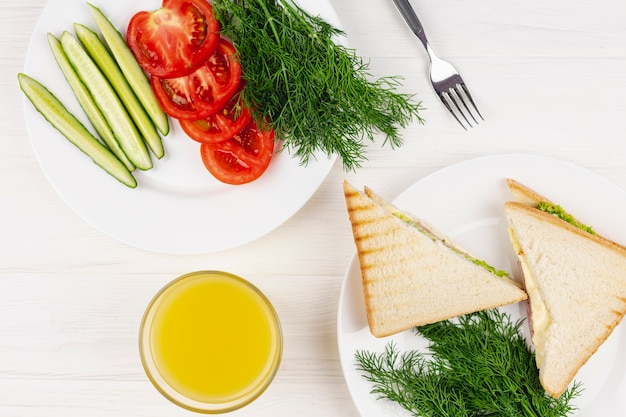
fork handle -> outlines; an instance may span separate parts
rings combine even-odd
[[[403,17],[405,21],[413,33],[414,33],[428,50],[428,42],[422,25],[409,1],[410,0],[393,0],[393,1]]]

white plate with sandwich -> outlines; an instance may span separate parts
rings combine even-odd
[[[529,155],[501,155],[474,159],[445,168],[417,182],[393,201],[395,206],[420,218],[477,258],[484,260],[497,269],[510,272],[516,281],[522,281],[517,254],[514,250],[504,209],[505,203],[516,199],[507,185],[506,178],[512,178],[540,193],[561,206],[582,222],[591,225],[598,234],[621,244],[626,245],[626,193],[597,174],[563,161]],[[367,312],[359,260],[356,254],[347,270],[339,301],[337,331],[340,359],[347,386],[361,417],[410,416],[408,412],[396,404],[371,394],[372,386],[356,368],[355,354],[357,350],[381,352],[392,340],[401,351],[427,348],[427,342],[410,330],[394,332],[402,326],[391,330],[392,335],[384,337],[385,331],[371,330]],[[542,376],[546,386],[557,396],[562,384],[573,380],[582,383],[584,391],[571,402],[579,409],[570,415],[579,417],[600,415],[611,417],[623,416],[626,411],[626,356],[626,333],[623,323],[610,331],[607,340],[590,341],[582,337],[583,344],[600,345],[579,370],[579,363],[589,357],[577,349],[570,349],[572,358],[563,368],[575,369],[575,376],[566,375],[557,382],[550,382],[550,377]],[[581,323],[591,317],[610,322],[611,310],[617,310],[616,317],[620,318],[626,305],[626,299],[615,298],[611,287],[606,293],[593,295],[602,302],[591,303],[579,300],[574,308],[570,299],[571,316]],[[539,344],[539,340],[531,339],[527,316],[527,301],[515,302],[513,297],[500,309],[510,314],[513,319],[527,319],[523,327],[525,337]],[[612,254],[620,270],[623,256],[621,248]],[[564,327],[567,321],[561,316],[554,316],[553,321]],[[568,288],[564,297],[575,300],[573,288]],[[565,237],[566,242],[557,245],[565,247],[578,238]],[[575,324],[570,332],[587,332]],[[602,286],[592,286],[583,290],[593,292]],[[539,281],[543,280],[541,271],[535,273]],[[559,374],[568,371],[558,370],[545,373]],[[603,248],[591,257],[602,256]],[[453,294],[444,301],[449,304]],[[541,323],[537,313],[534,321]],[[549,294],[545,301],[551,303]],[[511,222],[519,225],[519,219]],[[380,337],[372,336],[377,331]]]

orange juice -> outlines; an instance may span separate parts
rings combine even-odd
[[[282,337],[277,315],[267,298],[256,288],[246,281],[234,275],[216,271],[202,271],[183,276],[166,286],[154,299],[147,310],[143,320],[140,342],[142,361],[149,377],[153,383],[167,398],[184,407],[195,411],[216,412],[232,410],[250,402],[263,392],[272,380],[279,365],[282,349]]]

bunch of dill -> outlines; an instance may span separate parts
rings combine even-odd
[[[220,21],[222,34],[233,41],[241,61],[243,78],[246,84],[242,94],[244,103],[254,109],[257,120],[268,120],[278,137],[284,140],[284,147],[306,165],[318,150],[329,156],[335,154],[341,158],[345,170],[355,170],[365,159],[366,141],[374,141],[379,132],[393,148],[403,143],[399,129],[408,125],[412,120],[423,121],[420,116],[421,104],[413,102],[411,95],[397,93],[399,77],[385,77],[375,80],[371,78],[367,64],[352,50],[334,41],[345,34],[321,18],[307,13],[290,0],[213,0],[214,16]]]
[[[433,417],[437,416],[456,417],[485,416],[514,417],[564,417],[577,408],[569,403],[581,393],[581,385],[575,384],[560,397],[555,399],[548,395],[540,384],[534,354],[529,348],[520,330],[522,321],[513,322],[508,314],[493,309],[462,316],[456,321],[449,320],[416,328],[417,333],[429,340],[430,355],[417,351],[409,351],[401,354],[393,343],[388,344],[383,353],[360,351],[356,353],[357,367],[373,385],[372,393],[397,403],[415,416]]]

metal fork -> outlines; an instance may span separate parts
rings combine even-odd
[[[393,0],[404,19],[411,30],[423,44],[430,59],[430,80],[436,93],[449,111],[465,130],[469,127],[473,126],[471,120],[474,124],[478,124],[478,119],[474,116],[474,112],[482,121],[484,119],[474,102],[466,85],[459,73],[450,63],[437,56],[429,44],[422,25],[408,0]]]

